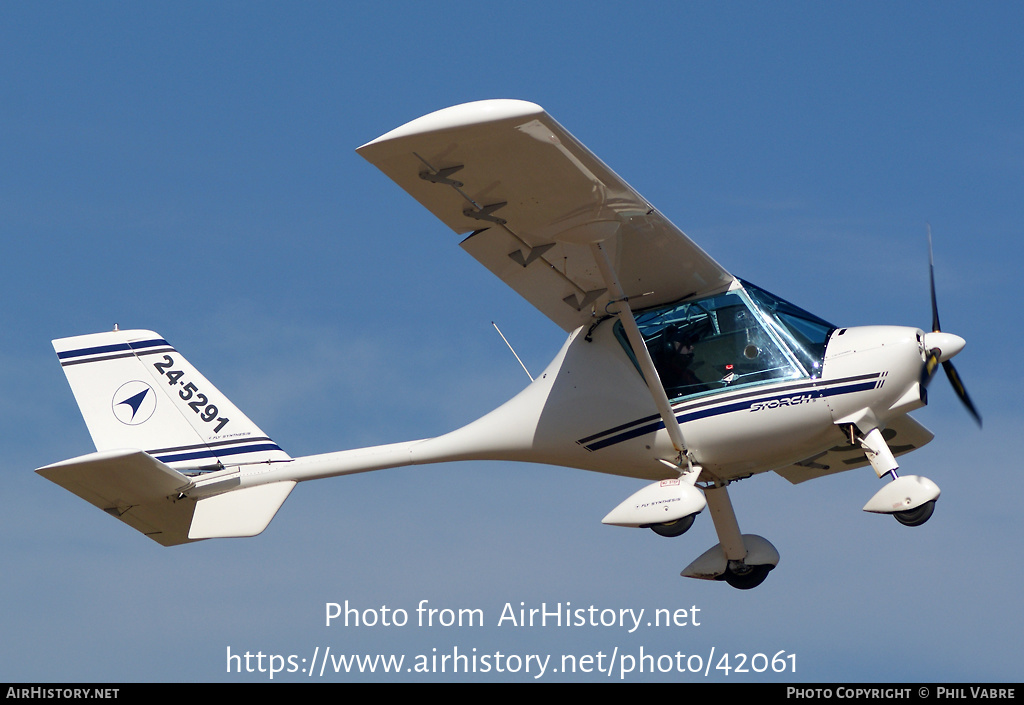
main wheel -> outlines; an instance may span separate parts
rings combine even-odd
[[[695,520],[696,514],[692,514],[674,521],[650,525],[651,530],[661,536],[668,537],[676,537],[685,533],[693,524]]]
[[[936,501],[932,500],[913,509],[905,511],[893,513],[894,518],[903,525],[910,526],[918,526],[926,522],[933,514]]]
[[[724,575],[724,580],[731,586],[737,589],[746,590],[754,588],[760,585],[766,578],[768,574],[774,567],[773,565],[756,565],[750,566],[750,570],[741,574],[735,573],[729,568]]]

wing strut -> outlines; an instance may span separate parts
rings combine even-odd
[[[622,325],[633,352],[640,365],[646,383],[661,416],[670,439],[679,456],[679,471],[684,473],[683,460],[688,467],[692,467],[685,443],[681,427],[672,409],[659,375],[644,341],[610,259],[601,242],[591,243],[593,254],[611,298],[611,302],[618,304],[617,316]]]

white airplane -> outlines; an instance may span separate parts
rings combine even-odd
[[[552,464],[641,479],[649,483],[606,515],[604,524],[650,528],[662,536],[680,536],[707,505],[720,542],[683,569],[682,576],[720,581],[745,590],[759,585],[780,558],[766,538],[741,532],[727,492],[729,483],[771,470],[795,483],[867,465],[888,482],[863,507],[914,527],[930,518],[940,489],[927,478],[899,474],[895,457],[930,442],[932,434],[906,414],[926,404],[926,387],[940,361],[962,401],[981,423],[949,359],[963,348],[963,338],[940,331],[932,277],[933,329],[879,326],[840,328],[728,273],[537,105],[515,100],[488,100],[447,108],[405,124],[356,150],[456,232],[467,235],[460,245],[569,334],[555,359],[525,390],[492,412],[462,428],[436,438],[295,458],[283,451],[156,332],[122,330],[55,340],[54,346],[98,451],[36,471],[164,545],[261,533],[297,482],[415,464],[496,459]]]

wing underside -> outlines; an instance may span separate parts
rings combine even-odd
[[[609,298],[590,244],[604,242],[625,293],[638,309],[695,296],[703,296],[727,289],[733,278],[727,272],[536,104],[510,100],[490,100],[456,106],[419,118],[357,149],[358,153],[375,165],[453,230],[468,235],[461,244],[465,250],[565,330],[572,330],[604,314]]]
[[[863,449],[858,445],[842,444],[798,463],[775,471],[793,484],[869,465]],[[935,437],[928,429],[909,416],[903,416],[890,422],[883,432],[883,436],[894,455],[899,456],[920,448]]]

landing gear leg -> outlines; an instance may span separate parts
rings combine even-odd
[[[738,523],[726,486],[707,487],[704,491],[713,522],[720,541],[720,545],[730,565],[734,563],[742,565],[747,554]]]
[[[897,521],[906,526],[918,526],[924,524],[933,514],[936,500],[940,493],[939,488],[929,479],[912,475],[898,476],[898,466],[879,430],[875,428],[859,440],[868,459],[879,478],[889,475],[893,480],[874,495],[864,507],[864,511],[887,514],[892,514]]]
[[[741,534],[735,514],[726,487],[722,485],[703,489],[720,542],[692,563],[682,572],[682,576],[724,581],[736,589],[751,589],[761,584],[779,561],[778,553],[768,541],[758,536]]]

